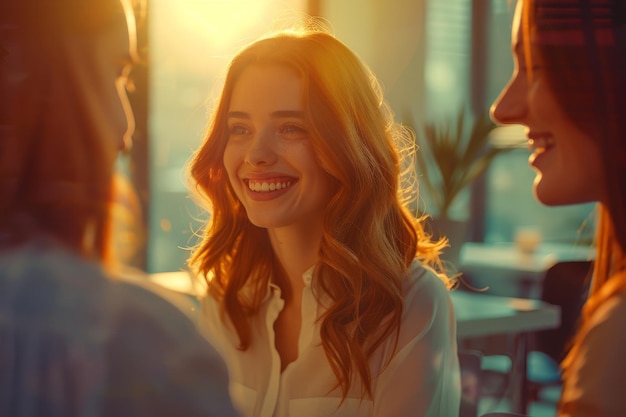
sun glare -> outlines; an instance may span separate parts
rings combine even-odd
[[[199,68],[206,72],[207,68],[222,68],[231,56],[246,44],[273,29],[279,24],[293,23],[305,9],[306,0],[150,0],[153,23],[152,44],[158,44],[160,49],[167,52],[167,56],[160,57],[164,62],[193,71]]]
[[[184,28],[210,44],[215,49],[231,48],[235,45],[241,45],[248,42],[271,29],[273,23],[284,13],[298,8],[294,3],[298,1],[254,0],[179,0],[172,7],[177,14],[171,18],[176,18],[176,26]]]
[[[266,9],[271,2],[261,0],[183,0],[178,7],[180,14],[176,17],[180,20],[179,24],[208,41],[214,47],[222,47],[236,43],[249,36],[251,32],[256,31],[259,20],[263,21],[267,14]]]

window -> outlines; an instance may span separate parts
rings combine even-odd
[[[380,2],[376,0],[149,0],[149,46],[150,60],[148,116],[149,146],[143,151],[147,156],[149,169],[145,179],[149,212],[146,268],[148,272],[172,271],[184,268],[191,247],[198,241],[196,236],[206,217],[189,195],[184,170],[193,152],[200,145],[211,102],[217,92],[227,62],[240,47],[269,30],[274,22],[307,10],[314,11],[325,17],[339,38],[355,51],[372,69],[382,82],[386,96],[400,121],[407,110],[416,115],[416,122],[448,116],[466,104],[473,109],[486,110],[509,78],[512,68],[510,49],[510,30],[514,3],[509,0],[472,1],[468,0],[433,0]],[[487,174],[479,198],[472,198],[472,222],[480,227],[480,238],[492,242],[511,241],[516,228],[522,226],[540,226],[547,241],[589,240],[591,226],[583,237],[578,230],[593,210],[593,205],[551,208],[542,206],[534,200],[531,191],[533,173],[527,166],[528,152],[520,149],[498,158]]]
[[[229,59],[240,47],[271,29],[274,22],[292,18],[305,9],[305,1],[299,0],[149,0],[150,74],[149,128],[150,136],[149,159],[150,184],[149,193],[149,230],[147,268],[149,272],[173,271],[183,268],[189,255],[188,249],[198,241],[194,234],[203,224],[205,215],[189,196],[185,176],[185,167],[195,149],[200,146],[211,103]]]

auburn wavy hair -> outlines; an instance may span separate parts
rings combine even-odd
[[[408,156],[414,151],[414,141],[409,131],[394,123],[392,114],[382,97],[380,86],[371,72],[352,51],[327,31],[316,26],[297,30],[286,30],[263,38],[247,46],[232,60],[204,142],[191,161],[190,172],[196,191],[203,197],[211,216],[203,238],[190,259],[190,266],[207,279],[208,294],[217,299],[238,333],[241,350],[252,344],[249,320],[259,309],[269,282],[283,280],[283,271],[272,251],[266,230],[252,225],[229,183],[222,159],[229,134],[226,117],[233,89],[243,70],[252,65],[278,65],[293,69],[299,74],[303,88],[304,111],[310,139],[321,167],[334,181],[336,188],[324,215],[324,228],[313,282],[315,294],[323,294],[332,301],[330,306],[320,319],[322,345],[345,398],[355,375],[360,376],[364,392],[371,396],[371,376],[368,363],[377,347],[398,330],[403,310],[402,282],[410,263],[416,258],[435,266],[441,266],[438,254],[444,242],[431,242],[420,222],[405,206],[416,194],[415,177],[400,175],[405,171],[412,171],[414,165]]]
[[[567,367],[576,354],[587,321],[607,298],[626,291],[626,78],[626,0],[573,0],[557,2],[550,2],[543,0],[524,0],[522,6],[522,34],[528,68],[533,68],[534,53],[538,54],[542,64],[541,70],[555,94],[555,98],[568,115],[571,122],[596,141],[603,157],[607,194],[599,203],[596,239],[597,252],[589,295],[583,311],[580,330],[574,340],[570,354],[562,364],[567,375]]]

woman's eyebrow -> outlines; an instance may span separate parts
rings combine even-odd
[[[304,113],[303,111],[295,110],[280,110],[282,111],[278,111],[272,112],[271,116],[274,118],[283,118],[287,117],[300,118],[304,118]]]
[[[233,118],[250,119],[250,115],[248,113],[239,111],[229,111],[227,114],[227,118]]]
[[[297,110],[278,110],[280,111],[275,111],[271,113],[271,118],[304,118],[304,112]],[[227,114],[227,118],[232,118],[251,119],[250,114],[245,112],[239,111],[229,111]]]

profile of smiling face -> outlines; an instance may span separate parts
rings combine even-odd
[[[234,86],[228,110],[228,138],[223,157],[223,161],[232,188],[245,209],[249,219],[255,226],[271,229],[290,227],[300,231],[321,230],[323,214],[333,191],[331,178],[320,166],[309,138],[309,128],[306,124],[302,96],[302,82],[296,71],[287,67],[274,64],[254,64],[243,70]]]
[[[522,27],[522,13],[523,1],[518,1],[513,22],[512,37],[512,44],[514,63],[514,71],[511,78],[491,107],[491,117],[498,124],[521,124],[525,126],[531,152],[529,160],[530,165],[537,174],[533,183],[535,197],[544,204],[553,206],[605,200],[607,194],[605,177],[601,153],[598,145],[595,139],[577,127],[563,110],[549,83],[546,73],[549,69],[545,67],[532,39],[529,44],[531,57],[527,57]]]

